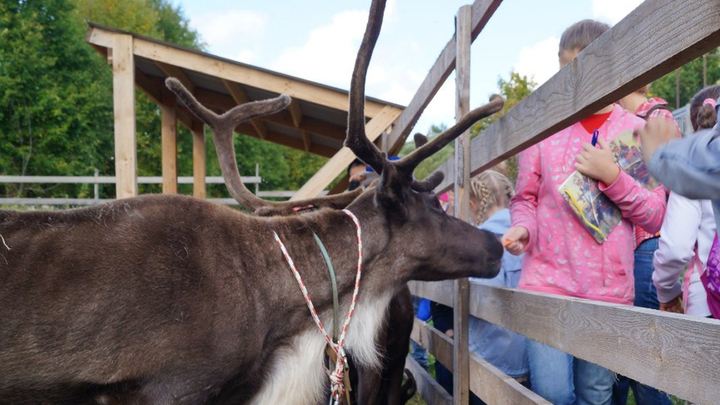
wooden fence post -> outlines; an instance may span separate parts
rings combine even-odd
[[[469,289],[468,278],[455,281],[454,315],[453,396],[453,405],[465,405],[469,403],[469,365],[468,342]],[[460,120],[463,116],[469,112],[470,72],[470,58],[472,7],[467,5],[460,8],[456,20],[456,39],[457,43],[456,72],[456,120]],[[470,148],[469,129],[455,141],[455,165],[456,169],[455,192],[455,216],[466,221],[470,218],[469,198]]]
[[[138,195],[137,178],[136,128],[135,119],[135,73],[133,47],[133,37],[129,35],[119,35],[115,37],[112,53],[113,81],[115,149],[116,194],[117,198],[124,198]]]

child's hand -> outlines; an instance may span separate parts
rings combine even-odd
[[[659,146],[671,140],[678,138],[677,129],[673,124],[663,117],[655,117],[647,122],[644,128],[635,129],[635,135],[639,136],[644,159],[647,165],[650,158]]]
[[[588,143],[583,143],[583,150],[576,157],[575,168],[582,174],[611,186],[611,184],[616,180],[620,173],[620,169],[617,165],[613,154],[607,142],[601,139],[597,141],[600,148],[594,147]]]
[[[680,314],[684,313],[681,301],[680,300],[680,296],[678,296],[666,303],[659,303],[660,311],[671,312],[680,313]]]
[[[529,234],[527,229],[519,226],[509,228],[503,236],[501,240],[503,245],[511,254],[516,255],[520,255],[524,251],[528,244],[529,240]]]

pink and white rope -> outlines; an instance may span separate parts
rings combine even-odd
[[[318,328],[325,338],[327,342],[336,354],[336,366],[334,371],[329,376],[331,382],[332,396],[335,400],[335,404],[339,404],[345,390],[343,379],[345,367],[347,362],[344,348],[346,332],[353,315],[358,295],[362,270],[362,259],[363,255],[361,227],[358,218],[350,211],[346,209],[341,210],[350,217],[356,225],[356,229],[358,250],[358,263],[354,289],[350,308],[346,317],[337,343],[333,342],[332,338],[326,331],[313,304],[304,282],[285,246],[280,239],[277,233],[273,230],[273,235],[281,250],[302,292],[311,315]]]

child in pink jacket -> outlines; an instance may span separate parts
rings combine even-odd
[[[633,263],[634,238],[633,223],[653,233],[660,230],[665,210],[665,194],[661,186],[650,192],[617,166],[607,143],[623,132],[641,127],[646,122],[616,105],[612,105],[525,150],[519,155],[516,193],[510,204],[512,227],[504,234],[503,241],[510,253],[526,252],[518,289],[632,305],[634,296]],[[532,340],[528,348],[532,390],[555,404],[609,404],[612,392],[613,374],[608,370]],[[600,190],[619,207],[623,216],[621,223],[610,232],[603,244],[598,244],[565,201],[557,189],[576,170],[599,181]],[[559,56],[562,67],[609,27],[593,20],[584,20],[567,29],[561,39]],[[596,129],[600,132],[596,147],[590,144],[592,133]]]

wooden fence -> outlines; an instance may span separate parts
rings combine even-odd
[[[29,184],[90,184],[94,185],[93,198],[62,198],[58,197],[48,198],[26,198],[0,197],[0,205],[57,205],[62,206],[93,205],[113,200],[100,198],[99,185],[104,184],[116,184],[117,180],[115,176],[99,176],[96,172],[95,176],[16,176],[0,175],[0,183]],[[291,198],[296,191],[260,191],[259,186],[262,180],[256,168],[256,176],[242,176],[243,183],[255,186],[255,194],[263,198]],[[163,178],[159,176],[138,177],[138,184],[163,184]],[[205,184],[225,184],[222,176],[210,176],[205,178]],[[229,205],[237,205],[237,201],[232,198],[206,198],[206,199]],[[194,178],[181,176],[177,178],[177,184],[195,184]]]
[[[455,372],[454,398],[450,398],[412,359],[408,358],[409,368],[414,371],[422,395],[429,404],[466,403],[469,388],[488,404],[548,404],[544,400],[468,351],[466,334],[468,313],[612,370],[693,403],[710,405],[720,403],[720,321],[696,318],[652,310],[508,289],[461,281],[434,283],[411,282],[412,294],[455,307],[455,343],[418,320],[412,338],[430,351],[439,362]],[[440,168],[446,175],[441,191],[456,187],[462,200],[467,175],[481,172],[641,87],[706,53],[720,45],[720,2],[716,0],[647,0],[624,19],[589,46],[574,60],[471,142],[469,154],[460,147]],[[471,7],[471,34],[463,25],[467,8],[458,13],[455,50],[457,62],[469,59],[469,45],[500,4],[498,0],[476,0]],[[425,81],[437,87],[437,71],[449,65],[448,44]],[[425,82],[412,102],[422,110],[434,93],[427,91]],[[458,99],[462,98],[463,88],[458,88]],[[530,7],[543,7],[533,3]]]

